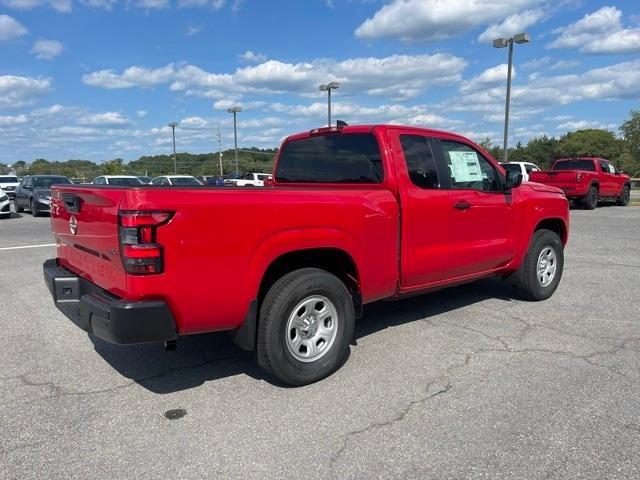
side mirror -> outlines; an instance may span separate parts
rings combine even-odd
[[[521,185],[523,178],[522,174],[519,172],[511,171],[507,171],[506,173],[505,186],[505,190],[510,190],[517,187]]]

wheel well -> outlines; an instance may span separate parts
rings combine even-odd
[[[354,305],[357,313],[361,304],[358,270],[351,256],[342,250],[333,248],[319,248],[317,249],[308,249],[287,253],[275,259],[268,267],[260,284],[258,295],[259,304],[272,285],[280,278],[289,272],[303,268],[313,267],[325,270],[335,275],[343,281],[351,293],[354,299]]]
[[[599,190],[599,186],[600,186],[598,181],[592,181],[589,187],[590,188],[594,186]]]
[[[564,223],[561,219],[557,218],[550,218],[540,221],[536,226],[534,232],[543,229],[547,229],[552,231],[558,234],[562,240],[563,244],[566,243],[567,238],[567,234],[566,227]]]

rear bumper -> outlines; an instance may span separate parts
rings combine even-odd
[[[131,344],[174,340],[177,338],[175,321],[167,304],[162,301],[129,301],[115,296],[58,264],[57,259],[49,259],[43,263],[44,279],[58,309],[83,330],[107,341],[118,344]]]

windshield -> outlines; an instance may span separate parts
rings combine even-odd
[[[553,166],[552,170],[578,170],[595,171],[595,165],[593,160],[573,159],[575,160],[565,160],[557,161]]]
[[[521,171],[520,165],[516,164],[512,164],[506,163],[508,164],[501,164],[504,168],[507,171],[511,171],[520,173]]]
[[[18,178],[13,176],[0,176],[0,183],[18,183]]]
[[[109,185],[125,186],[134,185],[141,185],[142,183],[138,178],[120,177],[116,177],[112,178],[109,178],[108,181]]]
[[[275,175],[277,182],[328,183],[380,183],[383,178],[383,170],[380,151],[376,138],[371,134],[338,134],[313,136],[285,143],[282,153],[279,159]]]
[[[42,188],[49,189],[52,185],[63,184],[71,184],[72,182],[66,177],[33,177],[33,188]]]
[[[180,177],[176,178],[171,178],[171,181],[172,185],[177,186],[199,186],[202,184],[197,181],[197,179],[188,177]]]

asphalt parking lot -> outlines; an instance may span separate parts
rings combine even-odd
[[[180,339],[178,351],[166,353],[159,345],[117,347],[87,336],[54,308],[42,279],[41,263],[55,254],[52,246],[15,250],[10,247],[52,244],[48,218],[16,217],[0,222],[0,322],[4,343],[0,349],[0,479],[135,478],[279,478],[397,479],[414,478],[640,478],[640,208],[607,206],[594,211],[574,210],[563,279],[556,294],[548,301],[533,304],[513,299],[509,288],[493,279],[392,303],[371,304],[357,326],[357,342],[345,367],[323,382],[302,388],[284,388],[272,383],[255,365],[250,356],[230,345],[225,335],[215,334]],[[164,414],[180,409],[172,420]]]

